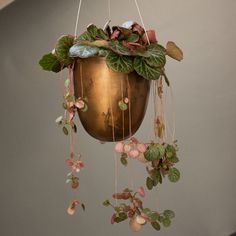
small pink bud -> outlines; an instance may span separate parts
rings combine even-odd
[[[85,104],[83,100],[78,100],[77,102],[76,100],[75,106],[79,109],[83,109],[85,105]]]
[[[122,142],[118,142],[115,146],[115,151],[119,153],[122,153],[124,149],[124,144]]]
[[[131,150],[128,154],[129,156],[133,158],[137,158],[139,155],[139,151],[135,149]]]
[[[74,215],[75,212],[75,208],[72,208],[70,205],[67,210],[67,213],[70,215]]]
[[[126,96],[124,99],[124,103],[128,104],[129,102],[129,100]]]
[[[146,196],[145,195],[145,192],[143,187],[141,186],[138,190],[139,195],[142,197]]]
[[[124,152],[127,153],[131,150],[131,145],[127,144],[125,144],[124,147]]]
[[[66,163],[68,166],[72,166],[73,164],[73,160],[69,159],[68,160],[67,158]]]
[[[142,153],[144,153],[146,150],[146,145],[141,143],[137,144],[137,149]]]

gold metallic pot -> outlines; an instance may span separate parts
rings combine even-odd
[[[92,58],[81,59],[77,59],[74,69],[74,89],[76,98],[82,97],[87,99],[88,110],[85,112],[79,110],[79,115],[82,125],[89,134],[100,141],[118,141],[123,140],[131,136],[137,131],[141,124],[145,114],[148,101],[150,86],[150,81],[144,79],[135,72],[129,73],[130,74],[118,73],[113,71],[107,67],[105,59],[101,57],[90,57]],[[129,98],[128,107],[125,111],[122,111],[118,105],[122,98]]]

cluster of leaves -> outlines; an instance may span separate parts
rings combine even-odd
[[[131,190],[126,188],[121,193],[117,193],[113,194],[113,198],[119,200],[125,201],[116,206],[112,204],[109,200],[104,201],[103,206],[110,206],[113,208],[114,212],[111,218],[111,224],[118,223],[122,222],[126,220],[130,220],[129,221],[130,228],[134,231],[139,231],[145,224],[149,223],[154,229],[159,231],[161,227],[160,223],[165,227],[169,227],[171,223],[171,219],[175,217],[174,212],[170,210],[166,210],[162,213],[158,213],[157,211],[153,211],[148,208],[144,208],[142,200],[139,198],[145,196],[143,187],[140,187],[136,193]],[[137,196],[139,194],[140,197]]]
[[[120,154],[120,160],[122,165],[127,166],[128,162],[128,158],[136,159],[142,163],[148,164],[147,165],[146,169],[149,175],[146,180],[146,185],[149,190],[158,185],[158,183],[162,183],[163,178],[167,175],[169,180],[175,183],[180,179],[180,173],[178,169],[173,166],[179,161],[177,154],[178,148],[175,140],[173,144],[162,143],[162,144],[158,143],[144,144],[139,142],[136,138],[133,137],[125,143],[123,142],[118,142],[115,146],[115,151]],[[151,164],[151,167],[148,165]]]
[[[63,109],[64,107],[65,113],[65,117],[61,116],[56,119],[56,123],[61,126],[62,126],[62,130],[65,135],[68,135],[69,133],[69,129],[76,133],[77,131],[77,127],[74,121],[74,118],[77,111],[79,110],[83,112],[86,112],[88,109],[88,104],[87,106],[88,101],[87,97],[81,98],[76,99],[72,93],[71,94],[70,83],[70,79],[67,79],[65,82],[66,93],[63,95],[64,100],[62,104]]]
[[[54,51],[43,56],[39,63],[44,70],[58,72],[63,68],[72,66],[75,58],[86,58],[94,56],[98,56],[105,57],[108,67],[117,72],[125,73],[129,73],[135,70],[140,75],[146,79],[151,80],[157,80],[162,74],[168,83],[168,80],[164,72],[164,68],[166,61],[166,54],[173,58],[180,61],[183,57],[182,51],[172,42],[168,42],[165,48],[159,44],[158,44],[154,30],[145,31],[139,24],[132,22],[127,22],[120,26],[113,26],[111,29],[109,25],[107,25],[104,30],[92,24],[88,26],[86,31],[77,38],[70,35],[64,35],[58,40]]]
[[[78,155],[78,159],[75,159],[75,154],[72,152],[71,151],[70,158],[66,160],[66,164],[71,168],[71,171],[68,173],[66,183],[70,184],[71,188],[73,189],[77,189],[79,186],[79,178],[76,174],[81,171],[80,170],[84,168],[84,164],[82,160],[81,162],[81,157],[82,156]],[[85,209],[85,205],[78,200],[76,199],[71,202],[67,210],[67,213],[70,215],[74,215],[76,210],[76,206],[79,205],[81,206],[84,211]]]
[[[167,175],[169,180],[174,183],[178,181],[180,178],[180,173],[178,169],[173,166],[179,161],[179,160],[177,156],[177,146],[175,142],[173,145],[164,143],[162,144],[157,143],[153,143],[148,146],[146,151],[144,154],[145,159],[151,163],[151,168],[148,167],[146,168],[149,175],[146,180],[146,185],[149,190],[158,185],[158,183],[162,184],[162,179]]]

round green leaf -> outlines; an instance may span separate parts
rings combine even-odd
[[[56,73],[60,71],[61,71],[61,66],[60,62],[57,58],[56,56],[51,53],[44,55],[39,62],[40,66],[45,70],[50,71],[52,71]]]
[[[122,164],[122,165],[127,166],[128,163],[126,158],[122,157],[121,156],[120,160]]]
[[[105,200],[103,203],[104,206],[109,206],[110,205],[110,201],[109,200]]]
[[[121,100],[118,104],[120,109],[123,111],[127,110],[128,109],[128,105],[122,101]]]
[[[158,144],[151,144],[147,149],[144,154],[144,156],[146,160],[151,161],[158,159],[160,155],[159,146]]]
[[[160,229],[160,224],[159,223],[155,221],[156,222],[151,222],[152,227],[156,230],[159,231]]]
[[[172,182],[177,182],[180,178],[180,174],[179,170],[175,168],[171,168],[168,173],[168,179]]]
[[[127,37],[126,41],[129,42],[137,42],[139,39],[139,35],[135,33],[133,33]]]
[[[66,66],[70,65],[73,61],[74,60],[70,58],[68,54],[69,53],[69,49],[73,46],[74,41],[74,37],[66,35],[64,36],[63,36],[58,40],[55,50],[56,48],[56,54],[59,60],[62,64]]]
[[[150,190],[153,188],[153,180],[149,177],[147,177],[146,181],[146,185],[149,191]]]
[[[134,68],[135,70],[138,74],[146,79],[151,80],[158,80],[162,73],[161,68],[155,67],[150,66],[146,61],[144,57],[135,57],[134,62]]]
[[[67,135],[69,134],[68,129],[64,126],[62,129],[64,134]]]
[[[171,219],[175,217],[175,213],[173,211],[169,210],[165,210],[163,213],[166,218],[170,218]]]
[[[147,49],[150,56],[147,58],[145,58],[145,60],[147,63],[149,65],[153,67],[164,67],[164,66],[166,62],[166,58],[165,56],[166,52],[165,48],[158,44],[151,44],[147,46]]]
[[[165,227],[169,227],[171,224],[171,220],[168,218],[164,218],[162,222],[163,226]]]
[[[133,62],[131,57],[125,56],[121,56],[114,53],[110,51],[106,57],[106,62],[109,68],[116,72],[127,73],[129,73],[133,71]]]

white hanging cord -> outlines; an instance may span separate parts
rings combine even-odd
[[[111,4],[110,0],[108,0],[108,20],[111,20]]]
[[[80,0],[78,9],[77,14],[76,22],[74,34],[75,40],[77,38],[77,34],[78,24],[80,12],[82,1],[83,0]]]
[[[143,19],[141,13],[137,0],[135,0],[135,2],[139,15],[142,25],[145,31],[145,33],[149,46],[150,44],[150,42],[146,29]]]

